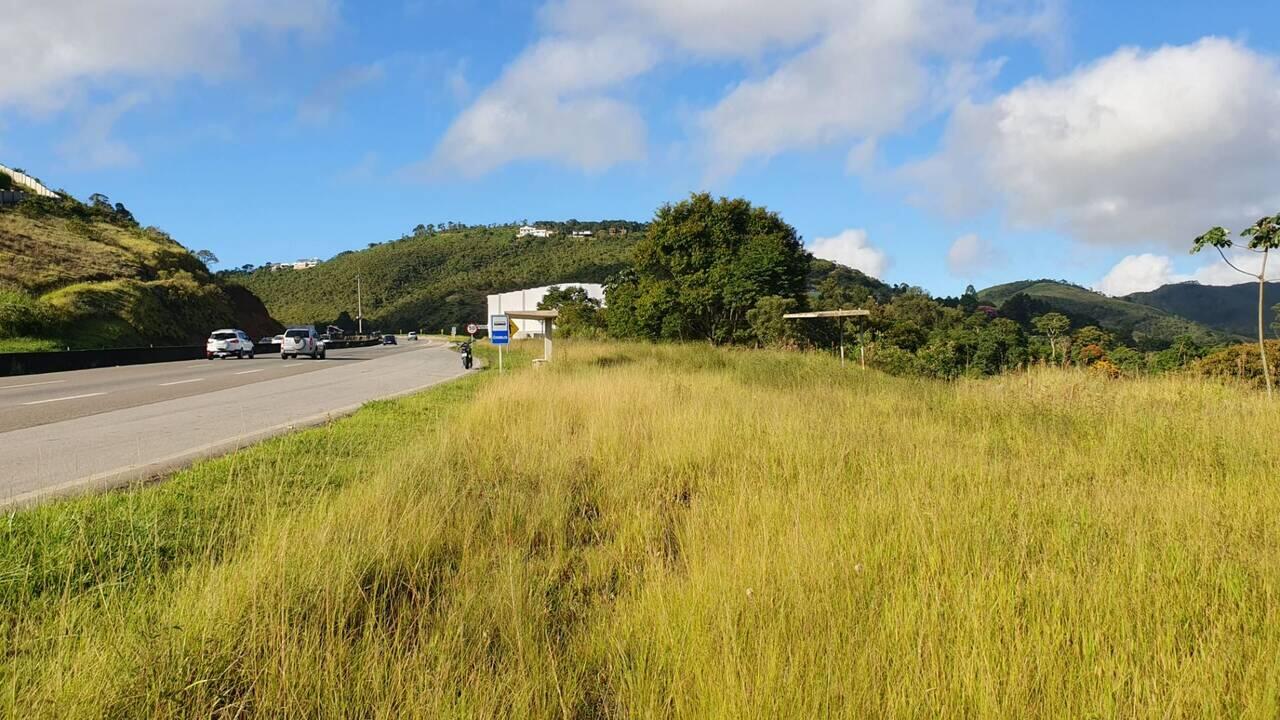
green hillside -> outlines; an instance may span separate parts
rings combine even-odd
[[[1026,280],[989,287],[979,292],[979,300],[999,308],[1019,294],[1031,300],[1036,314],[1053,310],[1064,314],[1072,319],[1074,326],[1097,325],[1114,333],[1121,341],[1141,347],[1157,348],[1166,346],[1180,335],[1190,335],[1203,345],[1219,344],[1235,338],[1230,334],[1158,308],[1118,298],[1112,298],[1076,285],[1054,280]]]
[[[242,289],[225,288],[189,250],[158,229],[140,227],[122,205],[118,211],[104,204],[93,208],[70,198],[48,199],[30,198],[17,205],[0,208],[0,351],[113,347],[198,343],[216,326],[239,326],[252,333],[273,333],[278,327],[258,300]]]
[[[1156,290],[1128,295],[1124,299],[1166,311],[1223,331],[1254,338],[1257,332],[1257,283],[1247,283],[1230,286],[1209,286],[1191,282],[1164,285]],[[1266,308],[1280,302],[1280,282],[1268,282],[1266,286]],[[1265,324],[1269,326],[1272,321],[1280,318],[1273,318],[1268,308]]]
[[[438,328],[485,319],[487,294],[523,288],[570,282],[602,282],[628,264],[638,233],[612,236],[606,233],[581,238],[559,235],[546,238],[515,238],[516,226],[497,226],[419,233],[356,252],[347,251],[309,270],[261,269],[234,278],[262,299],[273,315],[284,322],[325,324],[339,320],[341,313],[357,316],[357,275],[361,282],[366,329]]]

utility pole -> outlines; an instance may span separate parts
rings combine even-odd
[[[358,334],[363,335],[362,297],[361,290],[361,278],[359,274],[357,276],[357,301],[358,307],[357,311],[358,319]]]

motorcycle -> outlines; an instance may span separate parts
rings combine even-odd
[[[472,341],[462,342],[460,347],[463,369],[469,370],[473,367]]]

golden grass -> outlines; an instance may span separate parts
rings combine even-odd
[[[1,699],[9,712],[31,716],[556,717],[1276,717],[1280,712],[1280,456],[1276,454],[1277,406],[1236,388],[1175,378],[1113,383],[1083,372],[1049,371],[955,384],[905,380],[840,367],[828,357],[687,347],[563,343],[554,369],[474,376],[466,384],[373,408],[350,419],[195,469],[168,485],[36,510],[50,527],[74,516],[112,518],[114,532],[38,534],[44,591],[22,590],[23,565],[1,566],[10,667]],[[159,567],[153,545],[117,540],[163,532],[180,550]],[[349,440],[366,437],[370,454],[354,475]],[[165,513],[133,511],[168,491]],[[0,558],[20,557],[11,537]]]

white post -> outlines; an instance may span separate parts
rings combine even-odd
[[[503,345],[499,345],[499,367],[500,375],[503,371]]]

